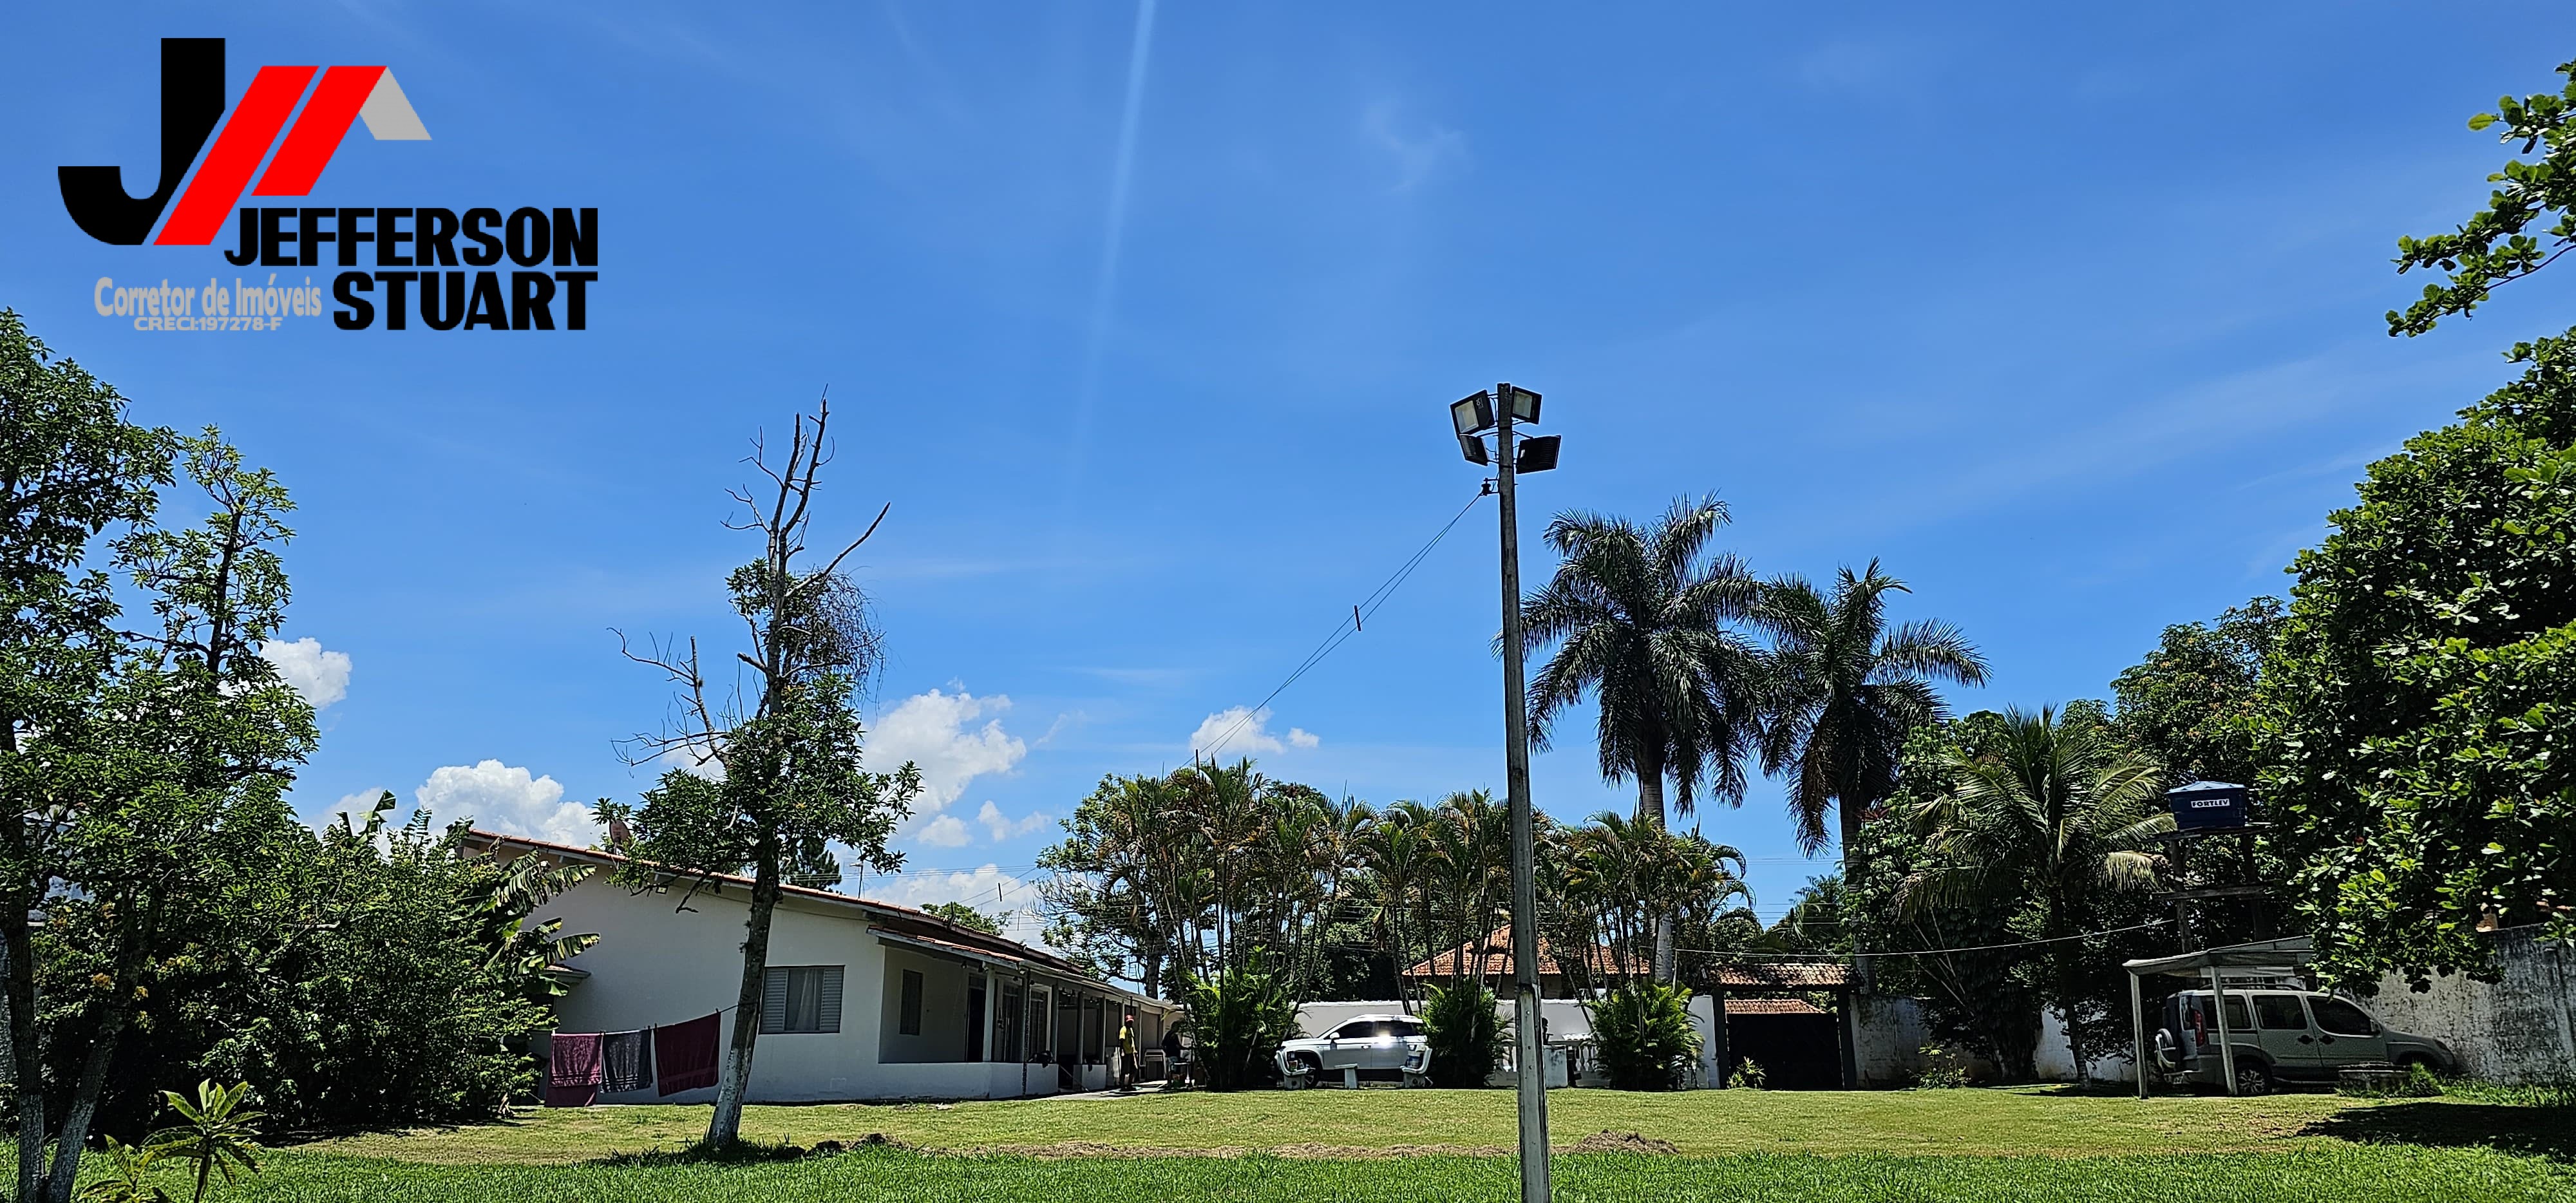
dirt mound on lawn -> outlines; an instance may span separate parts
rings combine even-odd
[[[1124,1145],[1075,1140],[1036,1144],[1008,1144],[923,1151],[952,1156],[1001,1155],[1053,1160],[1085,1158],[1132,1159],[1173,1158],[1238,1158],[1259,1153],[1291,1159],[1326,1160],[1367,1160],[1432,1156],[1496,1157],[1512,1155],[1514,1148],[1499,1145],[1417,1144],[1382,1146],[1357,1146],[1316,1143],[1295,1143],[1263,1148],[1228,1146],[1186,1148]],[[1680,1150],[1673,1143],[1632,1132],[1625,1133],[1603,1130],[1572,1144],[1556,1146],[1559,1153],[1677,1154]]]
[[[1560,1148],[1564,1152],[1584,1153],[1679,1154],[1679,1149],[1673,1143],[1634,1132],[1622,1133],[1604,1129],[1569,1147]]]

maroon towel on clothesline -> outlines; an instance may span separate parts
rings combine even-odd
[[[653,1050],[659,1096],[666,1096],[694,1089],[712,1087],[717,1084],[720,1035],[720,1012],[678,1024],[657,1026],[653,1031]]]
[[[554,1033],[550,1040],[547,1101],[548,1106],[589,1106],[594,1102],[603,1076],[600,1034]]]

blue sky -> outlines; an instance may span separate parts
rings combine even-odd
[[[2465,216],[2504,150],[2463,123],[2501,92],[2543,89],[2572,50],[2554,5],[2489,5],[2480,27],[2540,36],[2452,37],[2453,10],[2422,5],[1592,7],[1252,4],[1135,6],[856,4],[806,8],[338,4],[114,14],[72,5],[15,13],[0,101],[15,116],[0,184],[0,300],[164,424],[217,424],[296,493],[294,661],[328,706],[295,800],[309,814],[374,790],[531,831],[572,831],[580,804],[645,787],[613,741],[663,723],[663,683],[620,658],[611,630],[733,639],[719,582],[755,549],[720,525],[748,441],[831,389],[840,437],[821,529],[849,533],[894,507],[857,562],[890,639],[873,747],[922,762],[936,790],[906,838],[912,873],[867,889],[902,900],[1029,901],[1014,883],[1099,776],[1174,767],[1210,716],[1255,702],[1476,489],[1445,432],[1445,402],[1502,378],[1543,390],[1565,465],[1525,490],[1528,527],[1563,506],[1647,517],[1678,495],[1715,492],[1734,508],[1727,544],[1760,571],[1819,575],[1876,557],[1915,587],[1896,615],[1959,623],[1997,670],[1964,708],[2098,696],[2164,627],[2272,591],[2368,462],[2505,379],[2498,347],[2574,321],[2564,293],[2516,295],[2422,340],[2387,339],[2379,315],[2418,288],[2388,268],[2394,240]],[[598,206],[602,268],[585,333],[343,332],[310,320],[274,332],[144,333],[93,310],[91,285],[240,277],[210,249],[103,246],[65,217],[56,164],[155,165],[157,37],[227,36],[233,96],[261,63],[388,64],[433,140],[345,143],[313,193],[318,204]],[[1501,783],[1492,508],[1486,502],[1357,637],[1278,699],[1248,742],[1267,772],[1381,802]],[[1830,862],[1799,858],[1769,782],[1704,829],[1747,850],[1765,914]],[[1539,804],[1563,817],[1617,805],[1580,725],[1535,765]]]

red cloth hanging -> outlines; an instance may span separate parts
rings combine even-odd
[[[551,1038],[546,1105],[558,1107],[587,1107],[594,1102],[603,1078],[600,1034],[554,1033]]]
[[[721,1012],[678,1024],[658,1026],[652,1031],[658,1095],[666,1096],[694,1089],[712,1087],[717,1084]]]

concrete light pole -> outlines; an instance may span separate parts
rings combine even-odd
[[[1508,810],[1512,844],[1512,900],[1511,940],[1514,962],[1518,1137],[1522,1203],[1549,1203],[1552,1195],[1546,1111],[1547,1063],[1540,992],[1533,808],[1529,777],[1529,735],[1526,709],[1524,628],[1521,615],[1515,480],[1520,472],[1554,468],[1560,440],[1553,436],[1530,439],[1526,448],[1515,439],[1515,421],[1537,422],[1540,396],[1503,382],[1490,394],[1476,394],[1451,406],[1462,450],[1471,462],[1489,462],[1480,433],[1490,425],[1496,432],[1494,462],[1499,508]]]

